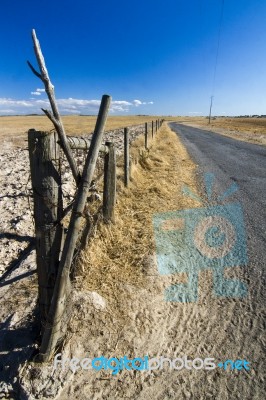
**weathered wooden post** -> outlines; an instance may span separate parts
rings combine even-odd
[[[104,163],[104,180],[103,203],[103,214],[104,222],[107,223],[114,222],[114,212],[116,196],[116,156],[114,143],[110,142],[106,142],[106,146],[108,147],[109,151],[106,153]]]
[[[132,173],[132,162],[133,164],[132,156],[130,156],[129,159],[129,179],[131,179]]]
[[[148,147],[148,125],[146,121],[145,126],[145,148],[147,151]]]
[[[40,44],[38,40],[34,28],[32,31],[32,37],[34,45],[34,50],[35,54],[39,67],[40,72],[36,71],[28,60],[28,64],[33,73],[44,83],[45,89],[53,112],[43,109],[42,110],[52,122],[60,138],[62,148],[65,154],[68,161],[75,180],[78,186],[80,180],[80,176],[79,171],[74,158],[70,149],[69,144],[67,140],[64,128],[59,112],[55,97],[54,86],[51,82],[48,73],[43,55],[41,49]]]
[[[124,128],[124,184],[127,188],[128,187],[129,181],[129,164],[130,160],[129,153],[129,140],[128,127]]]
[[[69,275],[76,244],[79,234],[81,222],[83,215],[88,193],[94,172],[96,163],[101,145],[104,129],[111,101],[111,96],[103,95],[94,133],[92,136],[91,144],[86,159],[80,183],[73,207],[68,230],[65,241],[59,265],[57,277],[48,317],[48,322],[45,328],[42,340],[39,356],[40,361],[45,361],[49,360],[59,341],[62,340],[66,326],[63,317],[66,313],[68,302],[70,280]]]
[[[54,287],[58,270],[62,235],[62,226],[60,220],[62,216],[63,210],[61,179],[59,172],[59,153],[58,136],[56,132],[50,133],[38,131],[32,129],[28,131],[28,139],[30,166],[33,193],[36,242],[36,251],[38,282],[38,299],[41,323],[42,327],[45,326],[53,294]]]
[[[154,135],[154,122],[152,120],[152,139]]]

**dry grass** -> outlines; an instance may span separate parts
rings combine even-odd
[[[266,118],[216,118],[215,120],[211,120],[209,127],[216,127],[223,128],[227,129],[231,131],[241,132],[258,133],[266,135]],[[200,125],[207,125],[208,123],[207,118],[200,118],[194,121]]]
[[[188,125],[218,133],[235,139],[261,145],[266,145],[266,118],[217,118],[213,120],[208,125],[208,119],[204,118],[195,118],[194,120],[186,121],[181,121]]]
[[[53,125],[47,117],[43,115],[38,116],[6,116],[0,117],[0,133],[1,137],[14,138],[18,135],[26,135],[27,131],[31,128],[39,130],[48,130],[53,129]],[[204,117],[174,117],[152,116],[109,116],[106,125],[106,130],[110,130],[132,125],[140,124],[154,120],[159,118],[163,118],[168,121],[175,121],[195,123],[201,125],[208,125],[208,120]],[[266,134],[266,118],[217,118],[211,121],[211,126],[216,126],[218,127],[241,131],[260,132]],[[62,118],[67,134],[76,134],[89,133],[94,130],[96,120],[96,116],[81,116],[76,115],[72,116],[63,116]]]
[[[22,146],[27,139],[27,133],[29,129],[33,128],[37,130],[49,130],[53,129],[53,126],[49,119],[45,116],[39,115],[41,116],[5,116],[0,118],[0,140],[7,140],[12,141],[14,145]],[[72,135],[79,135],[92,133],[95,127],[96,116],[63,116],[62,119],[67,134]],[[163,117],[155,116],[109,116],[106,125],[106,130],[111,130],[144,123]],[[173,118],[171,119],[180,120],[177,118]]]
[[[85,288],[98,293],[109,300],[109,303],[121,304],[121,287],[125,289],[127,285],[135,287],[144,287],[146,283],[145,270],[155,250],[153,238],[152,217],[154,213],[180,209],[195,206],[196,202],[181,195],[181,187],[184,183],[195,189],[196,187],[194,176],[195,166],[190,159],[186,151],[175,134],[164,124],[160,131],[152,142],[152,146],[145,153],[142,148],[139,164],[133,166],[132,179],[129,189],[123,188],[122,184],[118,185],[119,189],[116,208],[116,218],[115,225],[109,226],[101,225],[86,251],[83,252],[79,266],[79,270],[82,275],[83,284]],[[136,155],[140,149],[142,139],[138,139],[133,150]]]
[[[228,134],[237,138],[252,141],[249,136],[254,136],[255,142],[258,136],[266,137],[266,118],[219,118],[212,120],[210,126],[206,117],[171,117],[149,116],[109,116],[106,125],[106,130],[111,130],[128,126],[140,124],[161,118],[163,118],[168,121],[174,121],[201,126],[207,129],[222,130],[220,133]],[[54,128],[47,116],[5,116],[0,118],[0,137],[1,143],[3,140],[11,142],[16,146],[26,146],[27,137],[27,133],[29,129],[33,128],[37,130],[50,130]],[[94,131],[96,116],[64,116],[62,117],[66,133],[70,135],[87,135]]]

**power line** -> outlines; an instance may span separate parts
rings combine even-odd
[[[224,10],[224,0],[222,0],[221,11],[220,15],[219,28],[218,38],[216,55],[215,62],[213,79],[211,96],[210,105],[209,120],[209,124],[210,124],[212,108],[214,95],[215,89],[216,77],[218,61],[219,52],[220,48],[220,44],[222,27],[223,18]]]
[[[219,52],[220,48],[220,44],[222,27],[223,18],[224,10],[224,0],[222,0],[221,13],[220,15],[219,28],[218,38],[216,55],[215,62],[214,72],[213,79],[212,91],[212,95],[214,95],[215,86],[216,80],[216,76],[218,61]]]

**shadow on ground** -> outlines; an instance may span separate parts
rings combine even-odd
[[[37,342],[39,335],[39,325],[37,322],[37,310],[36,306],[33,313],[27,320],[23,321],[23,324],[17,328],[11,327],[14,314],[8,316],[4,322],[0,323],[0,394],[5,393],[7,398],[22,400],[27,399],[20,385],[18,378],[18,373],[19,369],[23,368],[23,364],[33,358],[37,351]]]

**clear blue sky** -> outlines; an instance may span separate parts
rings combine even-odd
[[[32,46],[31,29],[35,29],[40,42],[59,105],[62,113],[96,114],[101,96],[106,93],[113,97],[112,114],[208,115],[210,96],[214,94],[213,115],[266,114],[266,0],[225,0],[214,90],[213,80],[219,33],[222,0],[134,0],[129,1],[53,0],[40,1],[32,0],[1,0],[0,29],[0,115],[11,114],[41,113],[40,107],[48,107],[42,83],[28,68],[26,60],[37,66]]]

